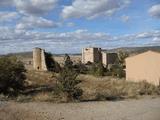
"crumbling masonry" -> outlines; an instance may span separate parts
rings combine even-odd
[[[40,48],[34,48],[33,51],[33,66],[34,70],[45,71],[49,70],[47,68],[45,56],[45,50],[44,50]]]
[[[101,53],[101,48],[83,48],[82,51],[82,63],[86,64],[86,63],[90,62],[95,63],[101,61],[102,58]]]
[[[104,66],[104,67],[108,67],[109,64],[114,64],[118,58],[118,57],[117,53],[108,53],[101,50],[103,49],[99,48],[89,47],[91,48],[83,48],[82,51],[82,63],[86,64],[86,63],[90,62],[93,63],[102,62]]]

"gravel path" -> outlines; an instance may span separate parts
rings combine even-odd
[[[75,103],[62,104],[44,103],[35,103],[33,102],[29,103],[25,103],[5,102],[6,103],[0,102],[0,120],[160,120],[160,98],[150,99],[152,98],[144,98],[146,99],[134,100],[130,100],[111,102],[107,102],[109,101],[103,102],[95,102]]]

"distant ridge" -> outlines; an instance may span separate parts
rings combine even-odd
[[[23,52],[15,53],[11,53],[4,55],[0,55],[1,56],[13,56],[22,57],[26,58],[34,56],[32,55],[32,51],[27,51],[29,52]],[[64,56],[66,54],[57,54],[51,53],[55,56]],[[70,55],[81,55],[81,53],[67,53]]]
[[[127,52],[131,54],[133,53],[136,54],[141,53],[146,51],[151,50],[155,51],[160,52],[160,46],[147,46],[145,47],[124,47],[118,48],[107,50],[105,51],[114,52],[123,51]]]
[[[129,53],[130,54],[136,54],[141,53],[146,51],[151,50],[155,51],[160,52],[160,46],[148,46],[144,47],[124,47],[112,49],[106,50],[103,51],[113,52],[124,51]],[[13,53],[7,54],[7,56],[13,56],[24,57],[29,58],[27,57],[32,57],[32,52],[31,51],[27,52]],[[81,53],[77,53],[73,54],[67,53],[70,55],[81,55]],[[62,56],[65,54],[52,54],[55,56]],[[4,56],[2,55],[0,55],[0,56]]]

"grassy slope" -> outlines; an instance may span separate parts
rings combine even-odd
[[[123,79],[120,79],[107,76],[103,77],[96,77],[89,75],[79,75],[77,79],[81,80],[83,82],[82,83],[78,85],[83,89],[83,96],[79,99],[82,101],[88,101],[107,100],[115,100],[127,98],[137,98],[141,96],[142,95],[160,95],[160,88],[158,88],[154,86],[144,82],[138,83],[127,82]],[[38,90],[37,92],[33,91],[36,92],[30,96],[30,93],[29,96],[31,101],[43,101],[62,102],[66,102],[66,97],[64,94],[60,94],[60,95],[55,94],[57,91],[54,90],[55,86],[54,86],[56,82],[56,78],[57,74],[53,74],[49,72],[40,72],[30,71],[27,73],[27,77],[30,84],[36,86],[34,89]],[[41,86],[47,86],[53,88],[53,90],[49,89],[45,89]],[[21,98],[20,96],[20,101],[22,101],[26,99],[28,97],[24,96]]]

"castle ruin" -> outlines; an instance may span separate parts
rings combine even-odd
[[[102,57],[101,52],[101,48],[83,48],[82,51],[82,63],[86,64],[86,63],[90,62],[95,63],[101,61]]]
[[[33,51],[33,66],[34,70],[45,71],[49,70],[47,68],[45,56],[45,50],[40,48],[34,48]]]
[[[91,47],[89,48],[83,48],[82,51],[82,63],[86,64],[86,63],[90,62],[93,63],[102,62],[104,66],[104,67],[108,67],[109,64],[114,64],[118,58],[118,57],[117,53],[108,53],[101,50],[103,49],[99,48]]]
[[[108,67],[109,64],[115,64],[116,60],[117,62],[118,57],[117,53],[116,53],[102,52],[102,62],[105,67]]]

